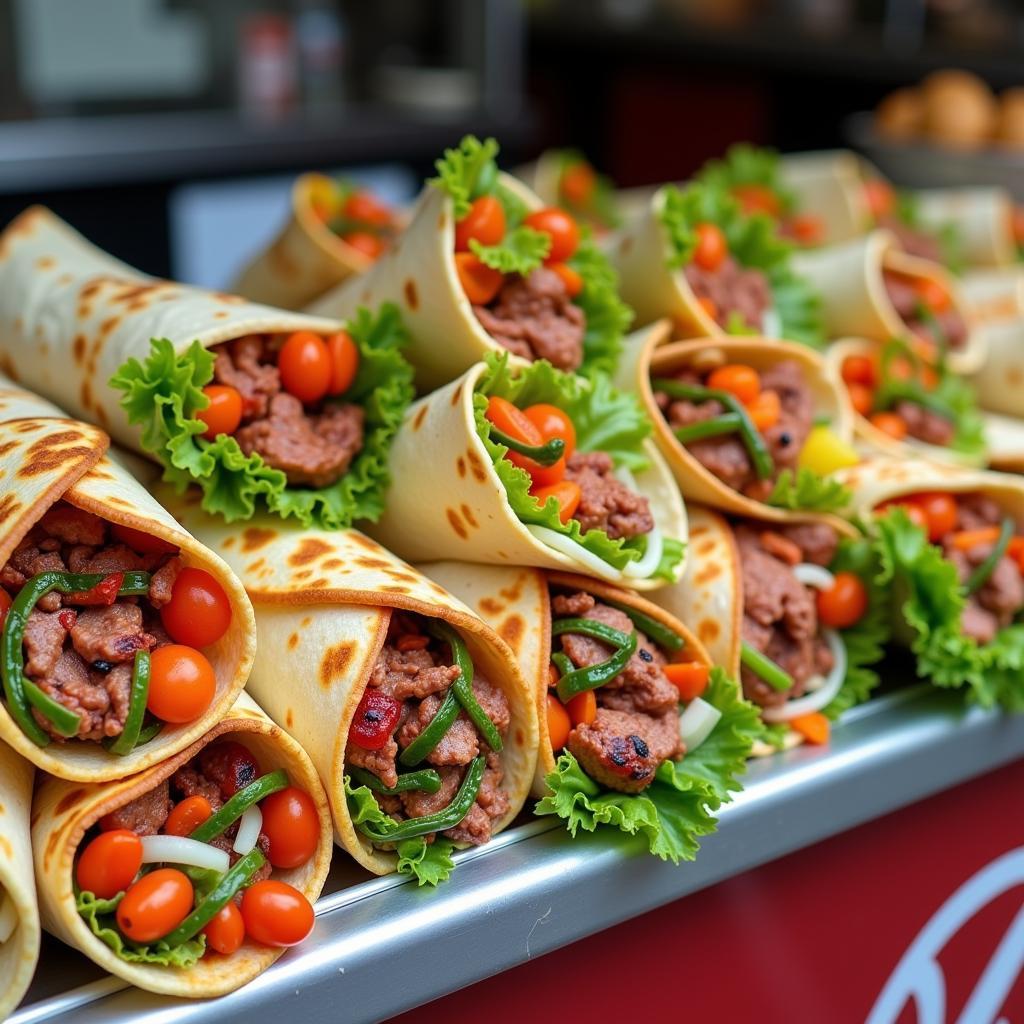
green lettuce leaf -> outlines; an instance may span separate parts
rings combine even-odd
[[[623,337],[635,317],[633,311],[618,295],[619,276],[606,256],[590,238],[584,238],[567,264],[583,278],[583,290],[573,301],[581,308],[586,318],[586,326],[583,342],[583,362],[579,371],[583,376],[592,377],[598,374],[614,374],[621,353]]]
[[[442,189],[452,198],[456,220],[466,217],[470,210],[472,199],[481,194],[490,194],[496,177],[495,159],[499,151],[499,145],[495,139],[489,138],[482,142],[474,136],[466,135],[456,149],[445,149],[443,157],[434,162],[439,175],[429,180],[429,184]]]
[[[800,467],[795,476],[789,467],[781,471],[771,493],[766,500],[766,504],[784,509],[821,512],[833,512],[846,508],[851,499],[851,492],[831,476],[821,476],[804,467]]]
[[[747,143],[739,143],[730,147],[723,159],[709,160],[696,176],[696,180],[730,194],[735,188],[748,185],[758,185],[767,187],[777,196],[781,213],[785,215],[794,211],[797,205],[794,193],[785,186],[780,173],[778,152],[772,149],[753,146]]]
[[[618,570],[642,556],[647,541],[643,537],[611,539],[603,530],[589,530],[584,534],[577,519],[561,523],[556,500],[550,499],[542,508],[529,493],[530,475],[503,457],[508,448],[491,440],[486,411],[489,397],[496,394],[523,408],[536,403],[552,403],[567,413],[575,425],[579,451],[603,450],[611,456],[616,466],[636,471],[647,467],[647,457],[640,443],[650,434],[652,427],[635,396],[617,391],[606,377],[600,375],[591,381],[558,370],[542,359],[515,373],[509,370],[507,353],[487,355],[487,371],[481,376],[474,399],[476,430],[488,451],[511,506],[521,523],[541,525],[568,537]],[[675,538],[665,538],[663,558],[653,576],[671,581],[683,554],[683,544]]]
[[[566,209],[581,221],[594,223],[599,228],[610,230],[620,226],[621,220],[615,198],[615,186],[607,175],[595,174],[595,186],[589,203],[582,207],[570,202],[561,189],[561,177],[567,169],[581,163],[590,166],[588,159],[577,149],[564,149],[557,152],[559,168],[559,205]]]
[[[181,492],[192,482],[203,489],[202,507],[231,521],[252,518],[258,502],[277,515],[297,517],[303,525],[333,529],[346,528],[359,519],[377,520],[383,510],[383,497],[389,482],[388,451],[406,408],[414,396],[413,371],[399,351],[409,339],[396,305],[384,304],[375,318],[367,309],[360,309],[347,327],[361,354],[355,382],[341,399],[364,407],[364,444],[342,479],[324,488],[290,487],[282,471],[269,467],[257,453],[245,456],[234,437],[221,435],[211,442],[201,437],[206,427],[194,414],[209,404],[201,389],[212,379],[214,356],[196,341],[179,356],[168,339],[152,339],[150,354],[144,363],[131,357],[110,380],[111,386],[123,392],[122,404],[131,423],[142,426],[141,446],[164,465],[164,478]]]
[[[718,225],[725,234],[730,254],[744,267],[764,271],[771,289],[772,304],[781,319],[782,337],[817,348],[823,347],[825,339],[819,296],[815,295],[805,280],[795,274],[791,267],[793,246],[779,236],[774,222],[764,214],[743,215],[739,204],[726,192],[702,183],[693,183],[682,189],[666,185],[661,221],[669,240],[668,267],[683,268],[691,261],[696,245],[695,225],[706,221]]]
[[[89,892],[83,891],[76,894],[76,908],[95,936],[106,945],[121,959],[129,963],[157,965],[185,969],[194,966],[203,956],[206,946],[206,937],[202,933],[172,949],[163,940],[145,945],[135,944],[122,936],[116,922],[116,910],[125,894],[121,892],[111,899],[101,899]]]
[[[551,235],[523,226],[507,231],[504,238],[498,244],[485,246],[475,239],[471,239],[469,243],[471,251],[487,266],[505,273],[515,273],[525,276],[541,265],[548,254],[551,244]]]

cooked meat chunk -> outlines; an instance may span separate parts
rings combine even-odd
[[[64,543],[97,546],[103,544],[106,538],[106,522],[97,516],[64,502],[59,502],[50,508],[40,520],[39,527],[51,536]]]
[[[123,715],[113,707],[106,677],[101,673],[93,673],[91,678],[86,662],[73,650],[65,650],[61,654],[51,674],[36,681],[42,690],[70,710],[79,714],[81,719],[77,735],[78,739],[99,740],[120,734],[123,730],[127,707],[126,702],[119,701]],[[64,739],[54,733],[47,720],[36,713],[36,719],[56,740]],[[118,680],[114,679],[111,685],[116,687]]]
[[[224,803],[219,784],[211,780],[199,771],[194,760],[178,769],[172,776],[170,782],[175,792],[181,799],[196,795],[204,797],[208,801],[215,813]]]
[[[69,558],[69,568],[75,573],[98,573],[106,575],[111,573],[147,570],[152,563],[151,559],[134,551],[126,545],[120,544],[102,548],[98,551],[86,546],[78,546],[72,549]]]
[[[98,661],[112,663],[132,661],[137,650],[151,650],[155,639],[142,628],[142,609],[137,605],[118,602],[108,606],[84,609],[79,613],[75,624],[71,631],[71,638],[76,651],[89,663]]]
[[[419,817],[435,813],[443,809],[452,802],[461,784],[464,774],[464,769],[460,767],[443,767],[438,770],[441,777],[441,788],[435,793],[431,794],[424,791],[413,791],[400,794],[405,813],[410,817]]]
[[[1024,578],[1015,559],[1004,555],[996,564],[989,577],[977,591],[968,597],[961,621],[963,631],[983,645],[991,642],[998,630],[1011,624],[1024,607]],[[944,556],[955,566],[960,583],[964,583],[976,568],[989,557],[993,549],[993,543],[980,543],[965,551],[948,542],[944,544]],[[989,514],[994,510],[984,506],[979,506],[982,513]]]
[[[634,492],[615,477],[612,459],[608,454],[600,451],[588,452],[575,451],[568,460],[566,468],[566,479],[573,481],[581,488],[581,499],[573,517],[579,522],[583,532],[593,529],[605,531],[611,539],[629,538],[650,532],[655,526],[647,498]]]
[[[780,398],[780,413],[778,422],[763,432],[763,436],[778,470],[796,467],[799,455],[813,426],[814,414],[814,400],[801,365],[794,360],[785,359],[762,371],[761,378],[762,390],[774,391]]]
[[[345,758],[346,762],[376,774],[386,786],[393,786],[397,784],[398,776],[396,762],[396,758],[398,754],[398,745],[392,737],[385,746],[377,750],[370,750],[353,743],[347,745]]]
[[[271,362],[265,341],[261,335],[250,335],[231,342],[224,343],[215,347],[214,379],[217,383],[234,387],[241,393],[243,401],[243,419],[261,418],[267,415],[268,402],[281,391],[279,371]]]
[[[175,804],[170,797],[169,782],[165,780],[133,801],[117,809],[107,816],[106,821],[110,828],[128,829],[140,836],[154,835],[160,832]]]
[[[482,845],[490,839],[492,822],[491,818],[479,803],[474,803],[467,814],[458,825],[445,831],[444,834],[456,842],[472,845]]]
[[[159,608],[169,603],[171,599],[174,585],[182,568],[181,558],[174,557],[167,561],[163,566],[153,573],[148,593],[148,599],[155,608]]]
[[[941,244],[936,236],[924,231],[918,230],[912,227],[904,220],[895,216],[883,216],[878,219],[878,226],[886,229],[895,235],[900,245],[907,253],[938,263],[944,262]]]
[[[38,678],[51,673],[62,651],[67,631],[59,619],[66,613],[46,613],[34,608],[27,619],[24,635],[24,645],[26,654],[25,673],[32,678]]]
[[[887,294],[895,310],[910,332],[922,339],[937,344],[942,343],[953,349],[962,347],[967,337],[967,326],[957,309],[951,305],[946,310],[921,317],[921,298],[915,279],[884,269],[883,278]],[[936,327],[940,337],[935,337]]]
[[[768,280],[763,271],[755,268],[744,268],[729,256],[715,271],[705,270],[692,261],[683,269],[687,281],[697,298],[710,300],[713,305],[715,321],[723,327],[730,327],[736,314],[740,317],[744,325],[757,331],[762,331],[764,315],[771,305],[772,299]]]
[[[780,533],[799,548],[801,555],[800,561],[828,567],[834,558],[839,540],[838,535],[833,527],[826,523],[814,522],[783,525],[773,525],[772,529]]]
[[[385,644],[372,670],[370,683],[396,699],[401,700],[411,697],[422,698],[430,694],[445,691],[460,674],[458,667],[451,665],[438,665],[433,655],[426,648],[401,651],[390,644]]]
[[[909,436],[928,444],[945,447],[952,443],[956,432],[955,424],[945,417],[913,401],[902,400],[894,404],[893,410],[906,424]]]
[[[681,751],[678,717],[674,710],[658,717],[600,708],[592,725],[578,725],[569,735],[568,748],[589,776],[602,785],[622,792],[639,792],[652,782],[658,767],[664,760],[678,756]]]
[[[1001,522],[1003,514],[998,503],[993,499],[981,493],[968,493],[957,495],[957,529],[966,531],[996,525]]]

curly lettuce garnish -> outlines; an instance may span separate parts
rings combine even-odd
[[[775,223],[764,214],[744,215],[738,202],[726,192],[701,183],[694,183],[682,189],[670,185],[663,188],[664,202],[660,217],[669,242],[668,266],[673,269],[685,267],[692,259],[697,244],[696,225],[700,223],[715,223],[726,236],[730,255],[744,268],[762,270],[767,277],[772,295],[772,305],[780,319],[782,337],[817,348],[824,347],[825,335],[820,310],[820,300],[803,279],[794,273],[789,262],[794,247],[778,235]]]
[[[618,295],[618,275],[608,259],[591,239],[585,237],[567,263],[582,277],[584,288],[574,301],[584,312],[586,319],[586,328],[583,341],[583,362],[579,371],[583,376],[592,377],[598,374],[614,374],[621,353],[623,337],[635,317],[633,311]]]
[[[797,205],[795,194],[784,185],[780,171],[778,152],[772,149],[753,146],[747,143],[739,143],[730,147],[723,158],[708,161],[695,177],[709,186],[734,195],[736,191],[746,186],[760,186],[769,190],[777,198],[780,215],[786,215],[795,211]]]
[[[356,379],[341,400],[364,407],[364,443],[343,478],[324,488],[289,487],[284,472],[267,465],[259,454],[245,455],[234,437],[222,434],[211,442],[201,436],[207,427],[194,415],[209,403],[202,389],[213,377],[214,356],[197,341],[179,354],[168,339],[153,339],[146,362],[130,358],[110,380],[111,386],[124,393],[121,403],[131,423],[142,426],[141,446],[164,466],[164,478],[180,492],[193,482],[203,490],[202,508],[231,521],[252,518],[258,503],[282,517],[295,516],[304,525],[340,530],[361,519],[376,520],[383,511],[384,494],[389,483],[388,452],[405,410],[414,397],[413,371],[400,352],[409,339],[396,306],[386,303],[375,318],[367,309],[360,309],[347,327],[361,354]]]
[[[715,813],[742,787],[739,781],[760,728],[757,709],[741,698],[737,684],[719,668],[715,668],[703,698],[722,712],[722,717],[702,745],[678,762],[666,761],[658,768],[654,782],[640,793],[630,794],[605,789],[587,775],[572,754],[566,751],[557,760],[555,769],[545,780],[550,792],[536,804],[536,814],[560,816],[573,836],[581,828],[592,833],[600,825],[613,827],[631,835],[643,835],[650,853],[675,863],[696,858],[700,838],[716,831]]]
[[[507,353],[487,356],[487,371],[481,376],[474,399],[475,427],[490,456],[515,514],[523,523],[546,527],[569,538],[619,571],[630,562],[641,558],[647,541],[642,537],[611,539],[605,531],[593,529],[583,532],[577,519],[560,522],[558,502],[552,497],[542,508],[530,494],[531,479],[528,473],[503,457],[508,449],[492,440],[486,413],[489,395],[498,395],[523,408],[536,403],[552,403],[567,413],[575,425],[578,451],[607,451],[616,466],[635,471],[647,468],[648,458],[641,443],[653,430],[635,396],[617,391],[604,375],[588,381],[558,370],[542,360],[514,373],[509,370]],[[680,539],[665,537],[662,558],[652,577],[673,581],[685,547]]]
[[[847,507],[851,499],[851,492],[839,482],[826,475],[820,475],[805,467],[799,467],[795,476],[789,467],[781,471],[771,493],[766,500],[766,504],[776,507],[793,510],[823,512],[835,512]]]
[[[493,245],[484,245],[474,238],[469,241],[470,249],[484,264],[503,273],[515,273],[525,276],[541,265],[548,254],[551,244],[550,236],[525,226],[521,226],[507,232],[501,242]]]

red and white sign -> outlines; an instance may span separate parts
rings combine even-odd
[[[623,924],[396,1019],[403,1024],[547,1021],[632,1022],[799,1024],[806,1022],[893,1024],[1024,1024],[1024,761],[968,783]]]

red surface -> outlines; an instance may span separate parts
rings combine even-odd
[[[864,1021],[898,963],[932,917],[967,880],[1008,851],[1024,848],[1024,761],[713,887],[394,1019],[394,1024],[442,1021],[449,1024],[591,1020],[734,1022]],[[975,912],[937,954],[945,984],[946,1012],[935,1020],[955,1021],[1015,917],[1024,907],[1024,884],[1016,884]],[[1009,976],[1017,974],[1000,1013],[984,1019],[1024,1020],[1024,979],[1014,964]],[[898,1022],[928,1021],[911,1003],[904,1007]],[[1020,954],[1024,958],[1024,938],[1014,947]]]

